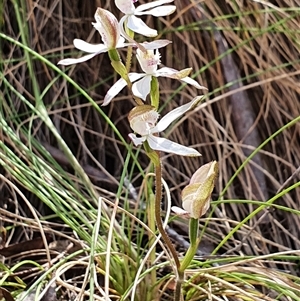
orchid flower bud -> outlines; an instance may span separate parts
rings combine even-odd
[[[218,164],[215,160],[202,166],[195,172],[190,181],[190,184],[185,187],[182,192],[182,206],[188,216],[192,218],[197,219],[204,215],[208,209],[210,205],[210,201],[212,192],[214,188],[214,183],[218,173]]]

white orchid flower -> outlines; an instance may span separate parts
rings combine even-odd
[[[163,0],[153,1],[149,3],[140,5],[136,9],[133,3],[137,1],[127,0],[115,0],[115,3],[119,10],[125,14],[120,20],[120,24],[122,33],[127,39],[127,35],[128,36],[124,30],[124,24],[126,21],[126,26],[132,31],[148,37],[153,37],[157,36],[157,31],[147,26],[140,18],[135,16],[150,15],[157,17],[170,15],[176,10],[176,6],[172,5],[161,6],[167,3],[173,2],[173,0]]]
[[[152,77],[166,77],[176,79],[191,85],[199,89],[207,89],[200,85],[194,80],[188,76],[192,70],[192,68],[188,68],[180,71],[167,67],[165,67],[158,69],[158,65],[160,64],[160,55],[158,50],[148,50],[144,52],[137,48],[137,58],[139,62],[142,69],[145,73],[129,73],[128,75],[131,82],[135,82],[132,87],[132,93],[145,101],[147,96],[150,92],[151,88],[151,83]],[[127,84],[125,80],[121,78],[109,89],[104,99],[103,106],[108,105],[111,101]],[[143,45],[147,48],[149,47],[147,43]]]
[[[197,150],[179,144],[171,141],[165,138],[159,137],[158,138],[158,134],[165,130],[173,121],[184,114],[184,113],[197,106],[203,96],[198,96],[190,102],[175,109],[168,113],[158,122],[159,115],[155,108],[149,105],[137,106],[130,112],[128,117],[131,127],[136,134],[132,133],[128,134],[130,138],[136,146],[140,145],[147,140],[150,148],[154,150],[166,152],[184,156],[202,156]],[[136,136],[137,133],[139,137]]]
[[[74,39],[73,43],[76,48],[91,54],[76,59],[72,58],[64,59],[58,62],[58,64],[63,65],[69,65],[84,62],[88,60],[101,53],[107,52],[111,49],[120,48],[133,44],[131,43],[125,43],[125,39],[120,35],[120,29],[118,21],[114,15],[110,12],[106,10],[98,7],[94,16],[97,23],[92,23],[95,29],[100,33],[103,43],[97,44],[91,44],[84,41],[80,39]]]
[[[120,35],[120,27],[118,22],[115,16],[110,12],[106,10],[101,8],[97,8],[95,16],[96,23],[92,23],[95,29],[100,33],[103,43],[97,44],[91,44],[80,39],[74,39],[73,43],[74,43],[75,48],[91,54],[89,54],[80,58],[70,58],[64,59],[58,62],[59,65],[69,65],[84,62],[88,60],[101,53],[105,53],[112,49],[121,48],[128,46],[138,46],[139,44],[134,41],[130,43],[125,43],[125,39]],[[148,43],[145,42],[140,44],[145,49],[155,49],[163,47],[172,42],[168,40],[158,40]]]

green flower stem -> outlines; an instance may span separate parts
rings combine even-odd
[[[194,257],[198,247],[200,239],[198,238],[198,234],[199,220],[197,219],[191,218],[190,220],[189,231],[190,245],[188,250],[178,270],[178,278],[176,284],[175,292],[175,296],[174,301],[181,300],[181,290],[182,284],[184,281],[184,272],[186,268],[187,268]]]
[[[182,272],[184,272],[186,268],[187,268],[194,257],[197,251],[199,243],[198,233],[199,221],[198,219],[191,218],[190,221],[189,230],[190,244],[189,249],[188,249],[182,262],[181,262],[179,270]]]

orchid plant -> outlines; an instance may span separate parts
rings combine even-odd
[[[173,211],[177,214],[190,218],[190,236],[191,246],[183,260],[179,260],[178,256],[162,224],[160,206],[162,195],[161,191],[162,183],[162,169],[160,157],[161,152],[165,152],[183,156],[197,157],[201,155],[196,149],[182,145],[160,136],[163,131],[173,122],[187,112],[194,109],[201,102],[202,96],[197,96],[191,101],[169,112],[159,120],[159,107],[160,99],[158,78],[165,77],[175,79],[193,86],[198,89],[207,89],[189,76],[193,69],[189,68],[180,71],[167,67],[157,68],[161,63],[161,56],[158,49],[166,46],[172,41],[164,40],[147,41],[139,43],[134,40],[135,33],[148,37],[157,37],[157,31],[149,27],[138,17],[144,15],[150,15],[158,17],[172,14],[177,8],[173,5],[167,5],[174,0],[159,0],[136,6],[137,0],[115,0],[115,4],[124,15],[119,21],[111,12],[102,8],[97,8],[93,25],[100,35],[103,43],[97,44],[91,44],[79,39],[74,39],[74,47],[89,54],[79,58],[69,58],[61,60],[57,64],[66,65],[81,63],[91,59],[99,54],[107,52],[111,61],[112,66],[121,77],[107,92],[102,105],[109,105],[113,99],[126,85],[136,102],[136,106],[128,113],[129,124],[133,132],[128,134],[135,146],[143,145],[146,153],[154,164],[156,188],[154,212],[150,212],[155,218],[157,227],[174,259],[177,278],[174,300],[182,300],[181,286],[184,280],[184,272],[193,258],[199,243],[198,234],[198,220],[208,209],[211,196],[218,169],[217,162],[213,161],[199,168],[191,179],[190,184],[182,191],[183,209],[174,206]],[[136,58],[139,63],[143,73],[130,72],[121,59],[117,49],[125,47],[136,49]],[[132,51],[128,51],[129,60],[131,60]],[[156,229],[152,229],[154,233]]]

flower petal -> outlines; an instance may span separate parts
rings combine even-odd
[[[195,87],[198,89],[203,89],[207,90],[207,88],[203,86],[199,85],[199,83],[193,79],[189,77],[183,77],[185,78],[181,78],[180,81],[182,81]]]
[[[187,156],[201,156],[201,154],[196,150],[192,148],[186,147],[177,143],[171,141],[167,139],[155,136],[151,134],[148,137],[147,141],[149,144],[150,148],[154,150],[163,151],[169,153],[173,153],[178,155]]]
[[[196,96],[192,101],[173,110],[166,114],[157,124],[151,131],[152,133],[156,133],[164,131],[174,120],[181,116],[186,112],[198,105],[202,97],[203,96]]]
[[[178,79],[176,75],[177,74],[181,71],[178,71],[178,70],[171,68],[167,67],[163,67],[161,68],[155,72],[155,76],[158,77],[166,77],[176,79]]]
[[[138,12],[136,9],[135,14],[136,15],[151,15],[155,17],[167,16],[171,14],[176,10],[176,6],[172,5],[168,5],[166,6],[162,6],[154,8],[150,10]]]
[[[143,136],[147,137],[150,133],[150,129],[155,125],[159,117],[159,113],[155,110],[153,106],[149,105],[140,105],[135,107],[130,111],[128,115],[128,119],[130,124],[130,126],[133,131],[141,136]]]
[[[118,42],[116,46],[116,48],[121,48],[129,46],[133,46],[137,43],[125,43],[125,39],[122,37],[120,37]]]
[[[89,53],[98,53],[105,52],[107,51],[107,47],[103,44],[91,44],[84,41],[80,39],[74,39],[73,43],[76,48],[82,51]]]
[[[212,175],[203,183],[198,185],[198,189],[195,191],[196,184],[189,185],[184,188],[182,192],[182,205],[183,209],[189,212],[192,218],[199,218],[206,213],[210,206],[210,201],[212,192],[214,188],[214,182],[216,175]]]
[[[108,91],[104,99],[102,106],[104,106],[108,105],[115,96],[127,85],[126,81],[122,78],[120,78]],[[144,76],[144,74],[136,73],[129,73],[128,75],[131,82],[132,82]]]
[[[147,96],[150,92],[151,86],[151,81],[152,77],[153,76],[144,74],[144,77],[138,81],[133,84],[132,89],[133,94],[138,97],[144,100],[145,101]]]
[[[118,9],[125,14],[133,14],[135,10],[135,6],[133,5],[133,1],[129,0],[115,0],[115,3]]]
[[[71,58],[60,60],[58,63],[58,65],[70,65],[78,63],[81,63],[86,61],[92,58],[98,54],[99,53],[94,53],[87,55],[80,58]]]
[[[121,78],[110,88],[105,96],[102,106],[104,106],[108,105],[115,96],[127,85],[127,82],[122,78]]]
[[[128,17],[128,21],[127,25],[129,29],[144,36],[150,37],[154,37],[158,34],[156,30],[152,29],[145,24],[141,19],[136,17],[133,15],[132,15]]]
[[[128,75],[131,82],[133,82],[139,79],[144,77],[146,75],[143,73],[139,73],[131,72],[133,73],[129,73]]]
[[[141,145],[146,139],[146,136],[141,137],[137,137],[135,134],[131,133],[129,134],[128,135],[130,139],[131,139],[135,146]]]
[[[127,15],[126,15],[122,17],[119,22],[120,30],[121,33],[123,37],[125,37],[129,42],[133,44],[141,50],[145,52],[146,50],[143,45],[137,42],[128,35],[124,29],[124,23],[128,20],[129,16]]]
[[[137,59],[144,73],[153,75],[157,70],[158,66],[160,63],[160,54],[158,50],[159,49],[153,50],[148,50],[145,52],[144,52],[139,49],[137,49],[136,54]]]
[[[189,213],[191,218],[192,218],[198,219],[199,218],[206,213],[210,206],[210,199],[190,199],[182,203],[182,205],[183,209],[187,211]]]
[[[166,67],[164,67],[159,70],[159,75],[179,80],[186,77],[191,73],[192,69],[193,68],[187,68],[179,71],[175,69]]]
[[[161,48],[166,46],[171,43],[172,43],[171,41],[167,40],[157,40],[150,42],[145,42],[141,44],[145,47],[146,50],[153,50]]]
[[[191,78],[186,76],[191,70],[191,68],[184,69],[180,71],[177,70],[172,68],[167,67],[163,67],[161,68],[155,72],[155,76],[158,77],[166,77],[176,79],[182,81],[195,87],[198,89],[207,89],[206,87],[199,85],[199,83]]]
[[[173,2],[175,0],[157,0],[159,1],[154,1],[144,4],[139,5],[136,9],[135,7],[135,13],[138,12],[144,11],[155,7],[160,6],[164,4]],[[122,1],[120,0],[114,0],[117,1]],[[126,0],[122,0],[124,1]]]
[[[189,218],[190,216],[189,212],[186,211],[181,208],[176,206],[172,206],[171,209],[177,216]]]
[[[190,184],[185,187],[182,191],[182,206],[185,210],[189,212],[191,217],[196,218],[200,218],[208,209],[210,205],[210,201],[212,192],[214,188],[214,183],[217,177],[218,171],[218,164],[215,160],[202,166],[195,172],[191,179]]]
[[[179,71],[175,69],[167,67],[162,67],[161,69],[157,70],[156,75],[157,77],[161,76],[162,77],[166,77],[175,79],[180,80],[187,77],[191,72],[192,70],[192,68],[187,68]]]

